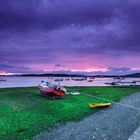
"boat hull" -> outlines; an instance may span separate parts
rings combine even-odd
[[[52,98],[60,98],[64,96],[65,94],[65,92],[60,90],[54,89],[50,89],[40,88],[40,92],[42,96],[44,96]]]
[[[89,107],[92,108],[102,108],[106,107],[111,106],[111,103],[99,103],[95,104],[89,104]]]

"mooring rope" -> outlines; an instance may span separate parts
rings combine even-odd
[[[97,96],[84,94],[85,95],[91,97],[95,97],[93,98],[99,99],[104,101],[111,102],[111,103],[123,106],[134,109],[140,111],[140,108],[138,108],[134,106],[124,104],[120,103],[110,100],[98,97]]]

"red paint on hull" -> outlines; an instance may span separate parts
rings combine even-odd
[[[40,88],[40,91],[42,95],[54,96],[52,95],[57,96],[64,96],[65,95],[64,91],[59,90],[55,89],[50,89]]]

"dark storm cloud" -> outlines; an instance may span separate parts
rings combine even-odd
[[[136,0],[107,0],[109,1],[101,0],[32,0],[0,0],[0,63],[6,63],[6,65],[2,68],[7,70],[6,66],[13,67],[18,66],[19,68],[24,67],[30,71],[34,65],[52,65],[61,64],[65,65],[69,64],[75,68],[81,63],[88,67],[93,67],[92,63],[100,66],[107,67],[111,66],[120,67],[120,65],[126,67],[139,66],[140,41],[139,37],[140,35],[140,15],[139,11],[140,7],[140,1]],[[132,59],[135,64],[129,63]],[[92,60],[91,65],[86,63]]]
[[[21,67],[22,66],[17,66],[6,63],[0,63],[0,72],[5,71],[12,73],[16,72],[20,71],[18,72],[24,73],[28,73],[30,71],[31,73],[32,70],[28,68],[23,66]]]
[[[35,0],[11,0],[1,0],[0,3],[0,14],[1,22],[0,22],[2,27],[8,26],[9,27],[24,28],[31,27],[35,25],[42,26],[42,25],[47,28],[53,28],[67,24],[76,23],[76,24],[85,25],[94,23],[96,24],[103,23],[107,21],[111,18],[116,15],[117,6],[118,7],[123,8],[123,4],[124,2],[119,1],[117,2],[110,0],[107,2],[103,0],[94,1],[90,0],[52,0],[54,1],[46,0],[39,0],[41,1]]]
[[[14,28],[22,30],[27,30],[30,28],[39,28],[54,29],[59,27],[66,26],[73,24],[76,26],[80,26],[97,25],[101,28],[107,25],[111,25],[114,19],[120,26],[124,26],[121,29],[126,31],[126,34],[121,34],[125,36],[121,39],[122,36],[118,37],[115,32],[125,32],[125,31],[121,31],[113,30],[107,33],[107,32],[100,33],[100,37],[103,41],[103,44],[99,44],[102,49],[105,45],[108,50],[113,48],[114,49],[122,49],[132,50],[133,45],[134,50],[139,49],[138,45],[140,44],[139,40],[140,30],[138,26],[140,22],[140,13],[139,15],[140,2],[137,0],[123,0],[125,1],[119,0],[118,1],[112,0],[108,0],[107,2],[103,0],[94,1],[90,0],[77,0],[73,1],[69,0],[52,0],[54,1],[46,0],[30,0],[32,1],[26,0],[10,0],[4,1],[6,0],[0,0],[0,21],[1,29],[6,28]],[[115,28],[115,25],[112,26],[111,28]],[[93,39],[93,45],[95,43]]]

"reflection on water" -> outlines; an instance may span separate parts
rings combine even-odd
[[[5,77],[6,81],[0,81],[0,88],[7,87],[21,87],[38,86],[41,80],[48,81],[52,80],[51,79],[50,77]],[[60,80],[61,85],[64,86],[110,86],[104,83],[108,83],[115,82],[117,81],[117,79],[109,78],[96,78],[92,81],[89,81],[89,79],[80,81],[81,80],[75,80],[77,81],[70,79],[72,78],[62,78],[64,77],[56,78],[54,77],[52,81],[52,83],[58,83],[59,80],[58,81],[54,79],[63,79],[64,80]],[[140,81],[140,78],[126,78],[120,81],[125,82],[129,82],[136,81]],[[139,86],[140,82],[137,83]]]

